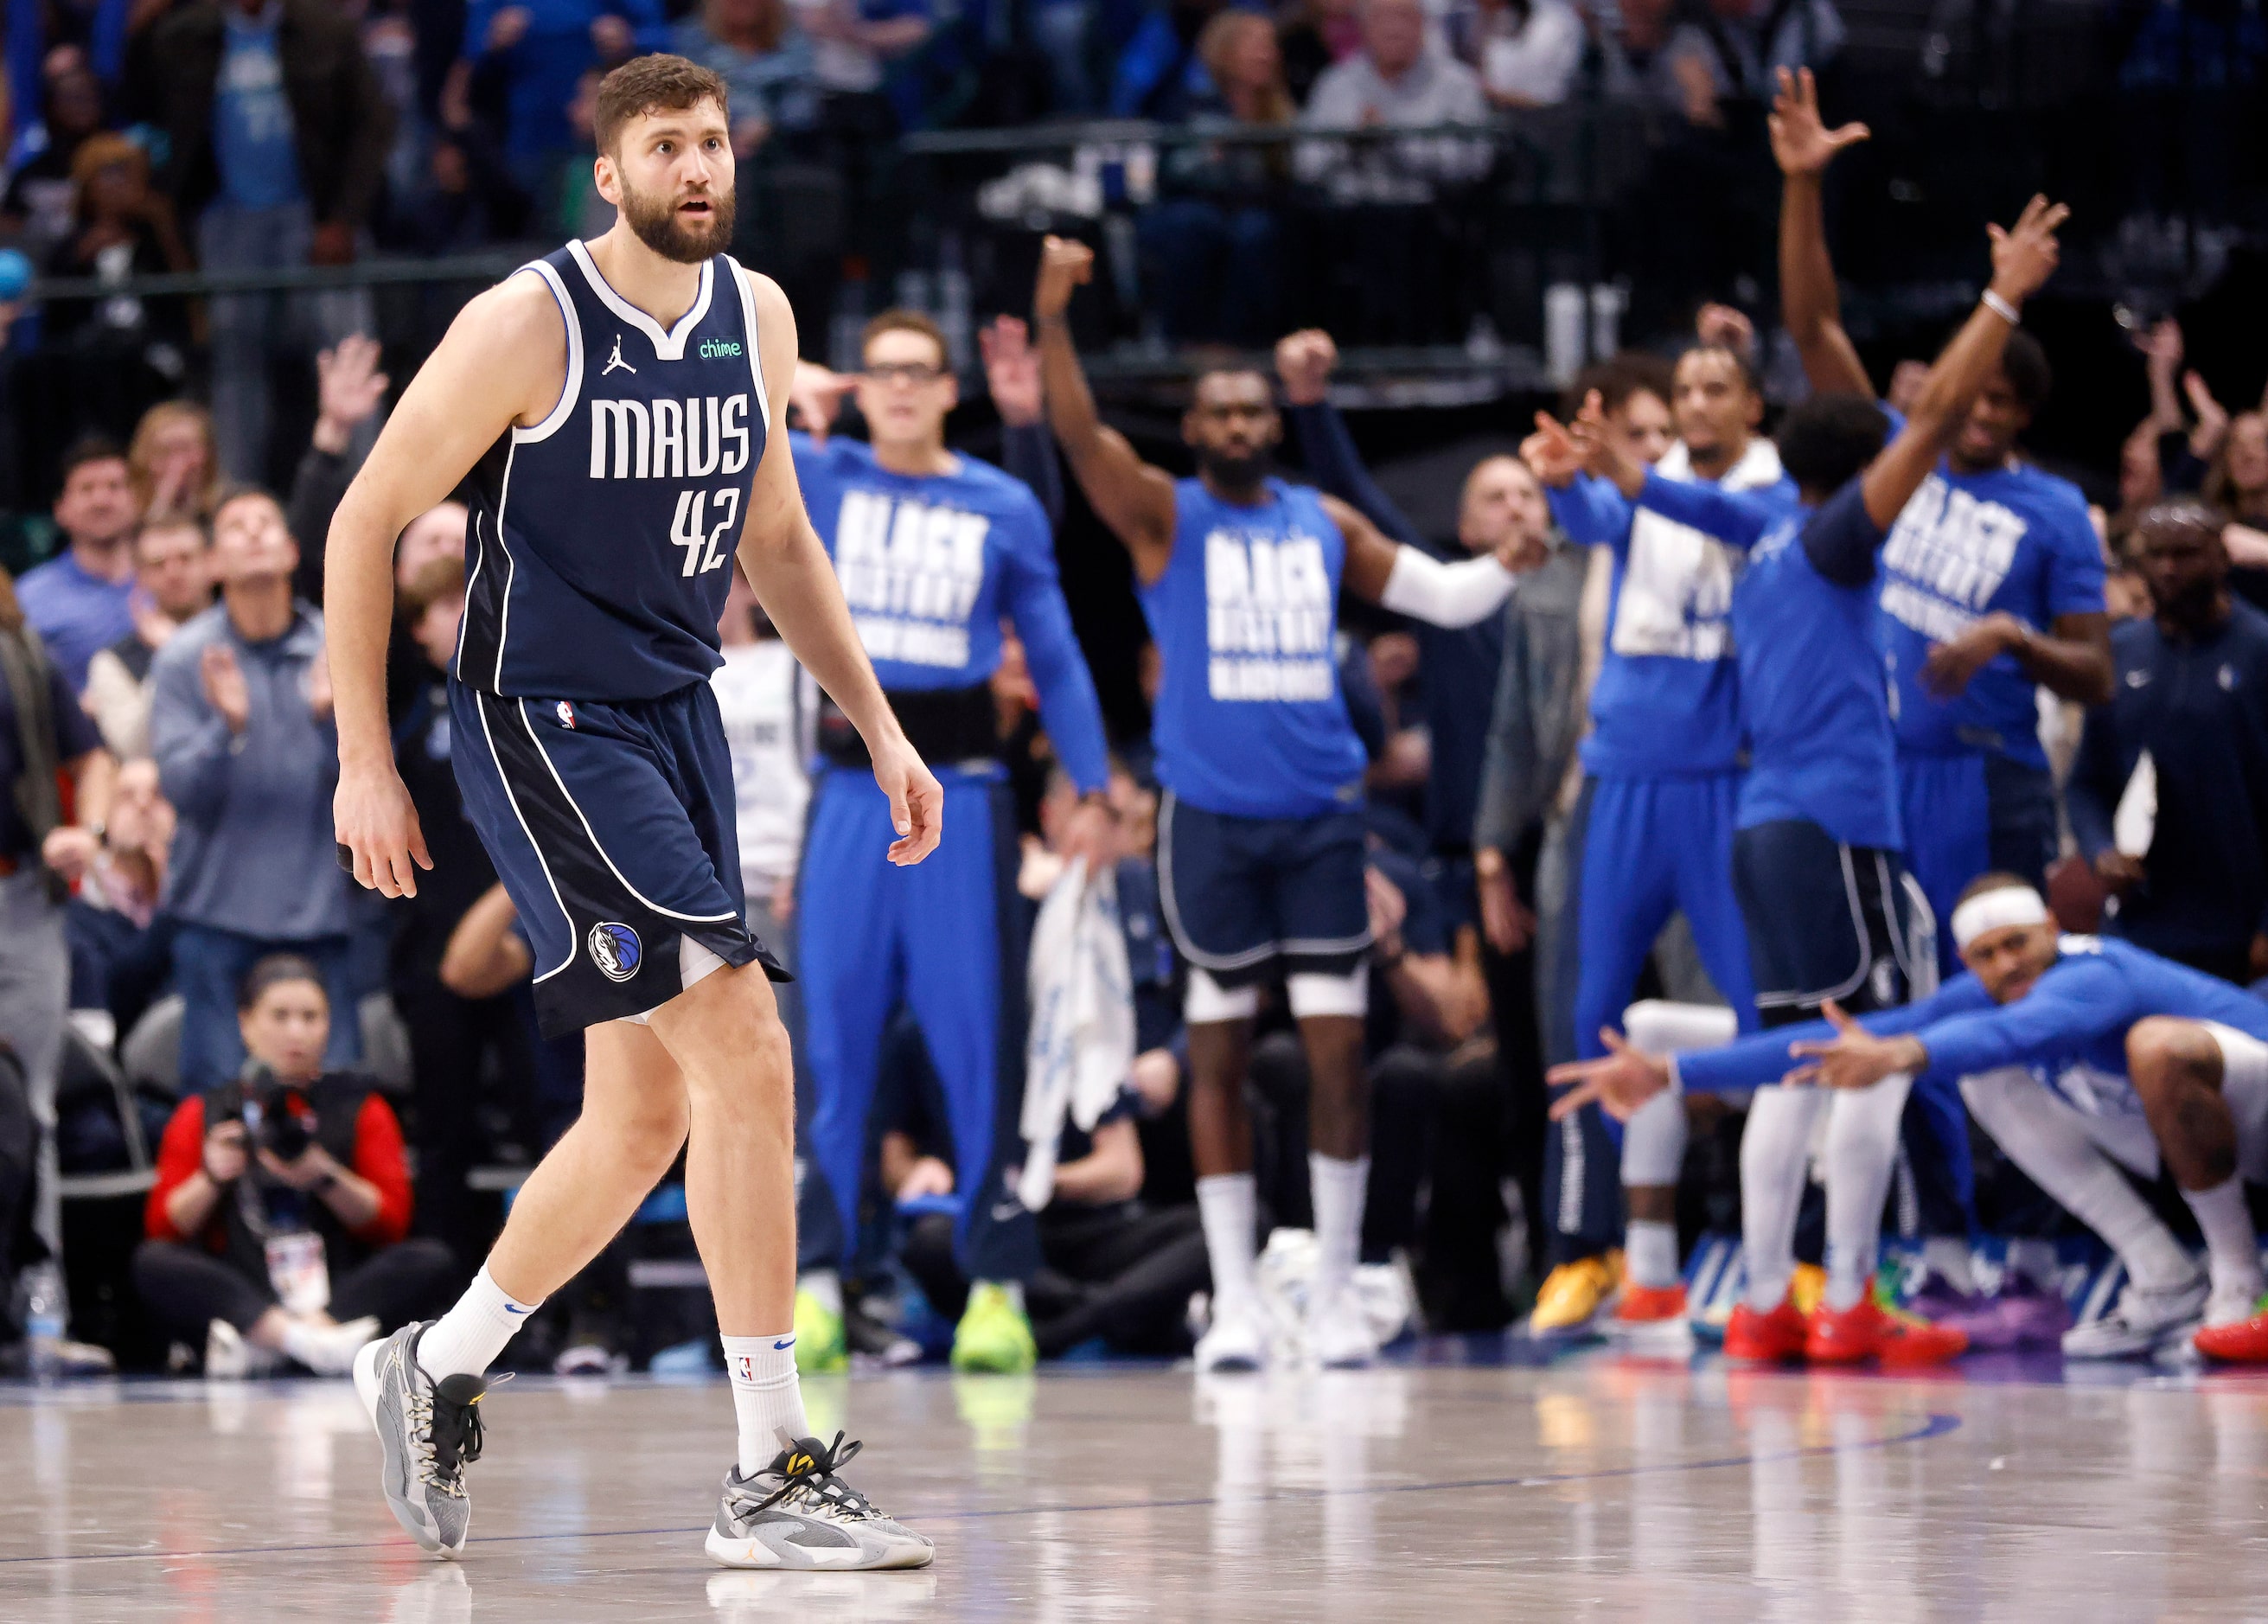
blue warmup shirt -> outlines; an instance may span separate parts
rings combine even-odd
[[[2137,1022],[2154,1015],[2214,1022],[2268,1042],[2268,1001],[2235,985],[2121,941],[2068,935],[2061,940],[2061,956],[2025,996],[2007,1005],[1995,1004],[1976,977],[1964,971],[1916,1003],[1857,1017],[1859,1025],[1878,1037],[1913,1034],[1929,1052],[1929,1076],[1949,1081],[2008,1066],[2037,1067],[2052,1075],[2072,1067],[2119,1081],[2126,1077],[2125,1035]],[[1681,1085],[1689,1094],[1736,1091],[1774,1083],[1799,1062],[1788,1053],[1791,1044],[1833,1038],[1834,1028],[1820,1021],[1781,1028],[1714,1049],[1686,1052],[1676,1057]]]
[[[1867,513],[1857,477],[1815,510],[1787,510],[1772,502],[1650,476],[1638,500],[1748,553],[1733,590],[1731,622],[1738,653],[1741,712],[1751,751],[1736,821],[1742,830],[1790,818],[1814,822],[1843,845],[1902,851],[1895,742],[1881,658],[1874,640],[1874,555],[1884,534]]]
[[[821,445],[797,432],[789,436],[805,503],[836,567],[855,623],[883,688],[896,692],[963,689],[988,682],[1001,661],[1003,616],[1014,624],[1040,696],[1042,720],[1061,761],[1082,792],[1107,786],[1108,750],[1098,701],[1063,597],[1047,517],[1028,485],[995,467],[962,454],[954,475],[909,476],[881,469],[868,444],[837,437]]]
[[[463,683],[502,696],[616,702],[653,698],[707,679],[722,662],[717,634],[750,489],[767,442],[769,411],[759,358],[752,291],[729,255],[704,262],[695,302],[670,332],[609,288],[579,240],[515,273],[541,276],[560,306],[569,341],[565,385],[555,409],[534,428],[509,427],[470,474],[468,595],[454,674]]]
[[[1941,462],[1902,510],[1882,550],[1877,634],[1892,683],[1898,747],[1904,751],[1942,753],[1978,749],[1997,751],[2036,768],[2047,765],[2037,738],[2036,684],[2011,654],[2000,654],[1978,671],[1962,693],[1948,700],[1933,696],[1921,683],[1922,668],[1931,646],[1955,639],[1986,615],[2003,610],[2043,632],[2061,615],[2103,612],[2105,565],[2083,496],[2074,484],[2030,467],[2014,466],[1982,474],[1960,474]]]
[[[1161,657],[1162,684],[1152,719],[1159,780],[1173,794],[1204,811],[1244,817],[1307,817],[1358,805],[1366,759],[1340,690],[1334,646],[1337,597],[1346,540],[1314,491],[1270,478],[1261,505],[1241,507],[1214,498],[1198,479],[1175,484],[1177,520],[1170,561],[1161,579],[1139,591],[1144,611]]]
[[[1729,771],[1737,768],[1742,739],[1731,612],[1736,559],[1722,536],[1646,504],[1631,505],[1608,483],[1581,475],[1567,490],[1546,491],[1555,520],[1572,541],[1613,548],[1614,565],[1603,660],[1590,699],[1592,730],[1580,746],[1585,767],[1594,775],[1627,778]],[[1674,447],[1652,477],[1701,489],[1747,492],[1768,512],[1792,509],[1796,495],[1770,441],[1756,439],[1720,482],[1695,480],[1683,444]]]
[[[279,46],[282,4],[271,4],[250,18],[233,7],[225,9],[224,52],[214,89],[212,136],[222,193],[231,203],[245,208],[274,208],[299,201],[303,195],[298,167],[293,116],[285,91]]]

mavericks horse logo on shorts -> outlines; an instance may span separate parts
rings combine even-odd
[[[591,956],[600,971],[614,982],[627,982],[637,974],[642,957],[642,947],[635,930],[619,922],[601,922],[593,926],[585,941]]]

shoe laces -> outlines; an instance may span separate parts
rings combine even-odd
[[[406,1405],[415,1442],[417,1480],[455,1499],[467,1497],[462,1478],[463,1466],[481,1458],[484,1439],[484,1426],[479,1408],[481,1394],[466,1402],[458,1402],[439,1393],[438,1384],[422,1388],[413,1380]],[[511,1378],[509,1373],[490,1384],[491,1387]]]
[[[839,1430],[831,1443],[820,1447],[815,1439],[800,1441],[783,1452],[763,1475],[778,1477],[782,1481],[749,1508],[755,1514],[782,1505],[841,1520],[867,1520],[882,1517],[865,1496],[843,1481],[837,1474],[863,1448],[861,1440],[845,1443],[845,1434]]]

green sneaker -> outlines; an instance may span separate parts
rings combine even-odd
[[[1000,1284],[981,1281],[973,1287],[965,1312],[957,1326],[950,1365],[956,1371],[1018,1374],[1033,1370],[1038,1356],[1027,1316]]]
[[[848,1369],[849,1360],[843,1315],[828,1309],[812,1292],[799,1289],[793,1308],[798,1374],[806,1376],[843,1372]]]

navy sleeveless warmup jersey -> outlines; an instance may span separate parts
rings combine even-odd
[[[696,300],[670,332],[609,287],[579,240],[522,269],[544,279],[561,308],[568,340],[565,384],[556,405],[538,425],[509,428],[481,459],[468,481],[471,511],[468,593],[455,674],[466,683],[495,695],[605,701],[652,698],[707,679],[721,662],[717,633],[753,476],[765,448],[769,417],[747,284],[726,255],[703,264]]]
[[[541,276],[559,305],[568,343],[561,398],[540,424],[507,429],[473,471],[467,604],[451,695],[455,769],[467,810],[512,899],[534,956],[534,996],[547,1036],[653,1010],[718,962],[785,973],[746,927],[730,757],[709,676],[721,663],[716,631],[769,418],[748,286],[728,256],[703,264],[696,301],[669,332],[607,285],[584,244],[577,241],[516,274]]]

